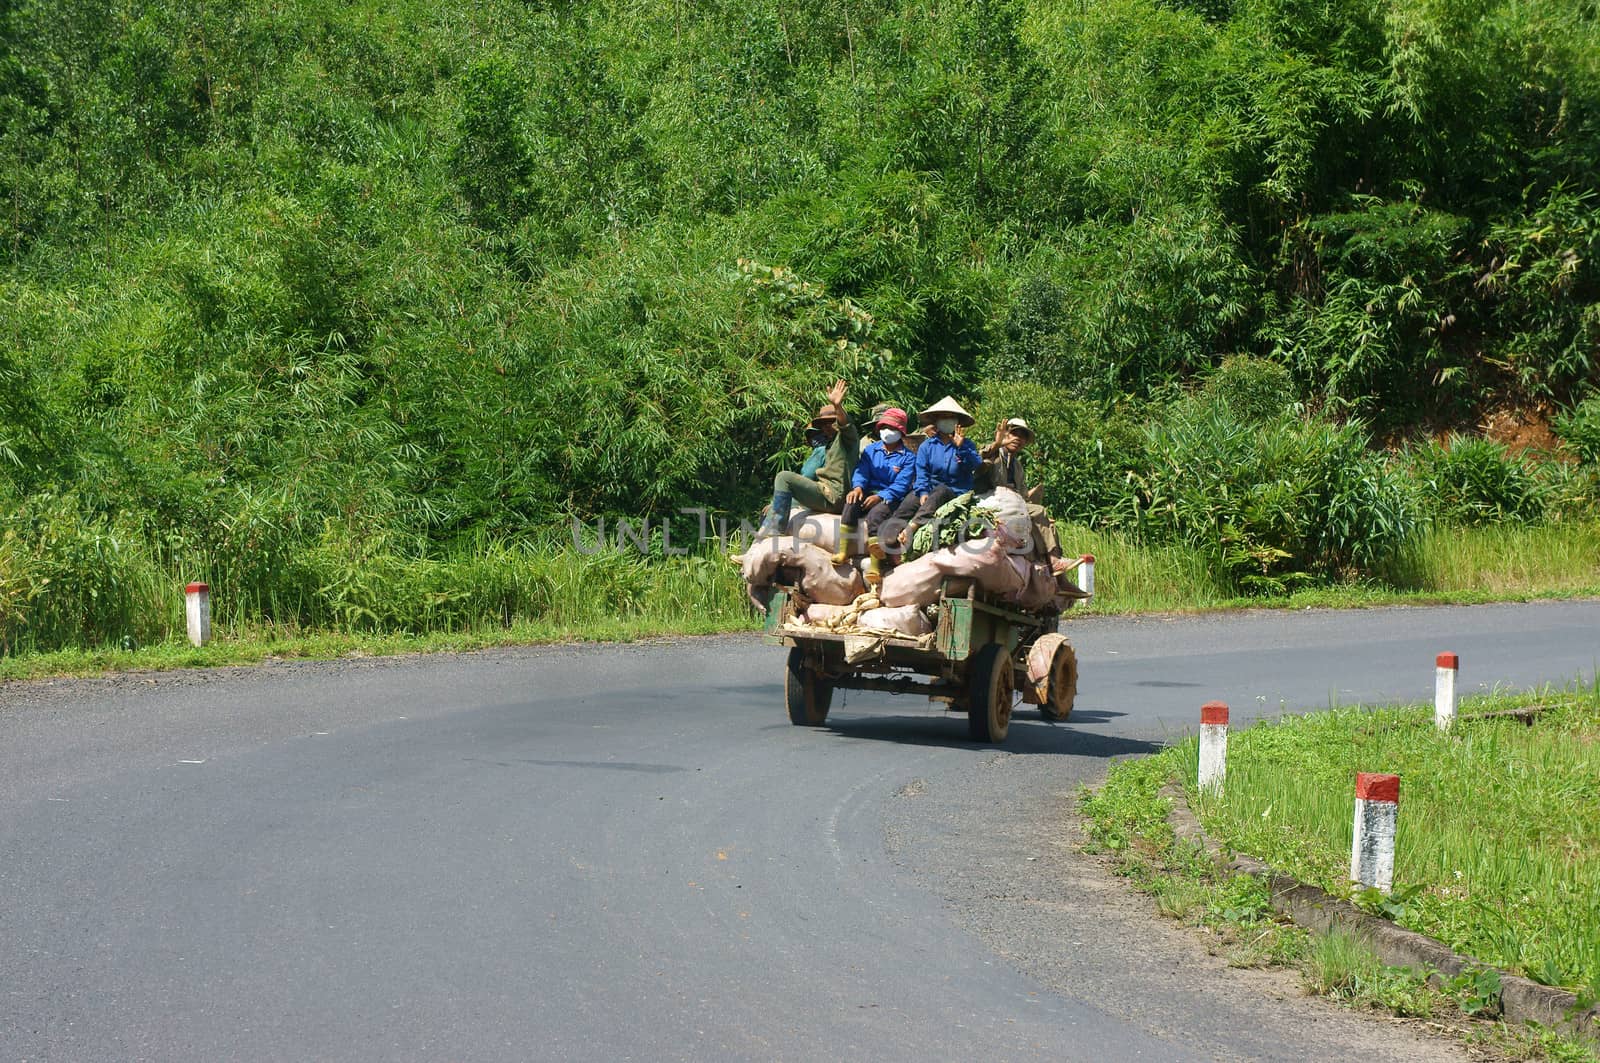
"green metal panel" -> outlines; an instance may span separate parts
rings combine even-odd
[[[974,640],[974,613],[971,602],[965,599],[946,599],[940,614],[939,626],[936,635],[936,648],[948,659],[954,661],[966,660],[970,656]]]
[[[764,628],[767,634],[776,634],[781,625],[782,618],[788,603],[788,593],[783,591],[776,591],[769,602]]]

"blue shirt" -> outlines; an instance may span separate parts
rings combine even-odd
[[[972,491],[974,474],[983,462],[973,441],[965,438],[959,447],[936,436],[924,440],[916,451],[914,492],[920,496],[930,493],[937,486],[948,486],[958,495]]]
[[[881,441],[874,441],[863,450],[852,477],[852,486],[863,489],[867,494],[875,494],[893,508],[905,497],[912,485],[915,469],[914,453],[903,445],[896,451],[890,452]]]
[[[813,480],[824,463],[827,451],[827,445],[819,445],[814,447],[811,453],[801,467],[800,475]]]

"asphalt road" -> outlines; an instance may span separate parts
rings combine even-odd
[[[1075,850],[1070,795],[1116,757],[1141,753],[1193,725],[1202,701],[1228,699],[1238,721],[1287,709],[1431,697],[1434,653],[1460,653],[1462,691],[1591,677],[1600,654],[1600,602],[1076,622],[1067,625],[1083,664],[1078,708],[1066,726],[1020,716],[1003,751],[964,742],[965,722],[912,698],[852,694],[820,732],[790,727],[782,713],[781,649],[747,637],[267,667],[0,687],[0,1060],[429,1060],[1457,1058],[1455,1048],[1302,999],[1265,975],[1232,971],[1159,922]]]

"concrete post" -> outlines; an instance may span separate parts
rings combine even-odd
[[[1199,745],[1198,785],[1201,790],[1221,794],[1225,777],[1229,708],[1224,702],[1210,702],[1202,706]]]
[[[189,641],[196,647],[205,646],[211,639],[211,612],[208,584],[195,582],[186,585],[186,603],[187,629]]]
[[[1439,730],[1448,730],[1452,725],[1456,716],[1456,697],[1455,690],[1457,674],[1459,667],[1459,656],[1454,653],[1439,653],[1436,659],[1435,723]]]
[[[1392,774],[1358,773],[1356,781],[1356,794],[1350,878],[1354,883],[1384,892],[1392,888],[1400,778]]]
[[[1094,591],[1094,572],[1095,560],[1094,555],[1082,555],[1077,575],[1077,584],[1084,593],[1092,598]]]

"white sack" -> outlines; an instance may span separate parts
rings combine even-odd
[[[820,513],[802,509],[798,509],[792,513],[787,529],[787,534],[795,538],[796,542],[808,542],[832,552],[837,549],[840,535],[840,516],[836,514]]]
[[[1026,499],[1011,488],[1002,486],[976,502],[974,507],[994,515],[997,535],[1007,548],[1025,548],[1031,545],[1033,536],[1032,524]]]
[[[884,607],[863,612],[857,620],[858,625],[865,628],[913,637],[917,637],[931,632],[932,627],[923,611],[923,606],[908,605],[895,608]]]

